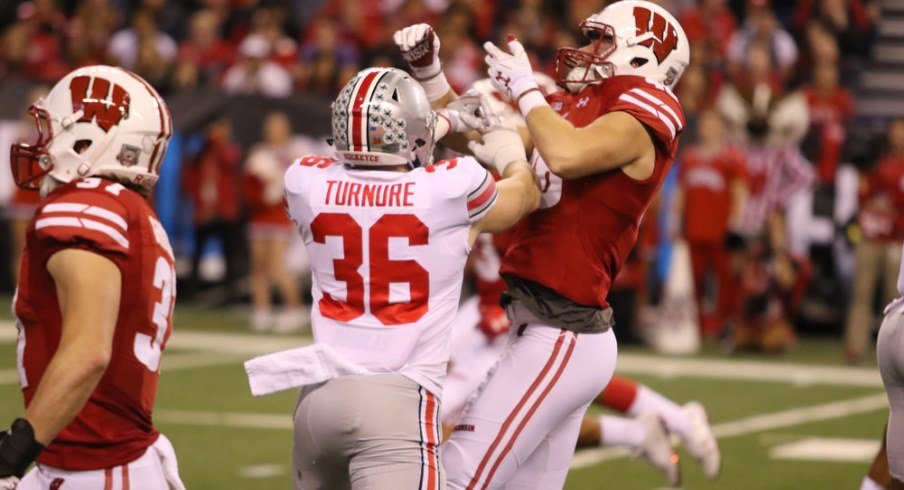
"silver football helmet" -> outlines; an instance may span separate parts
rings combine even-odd
[[[349,165],[377,167],[381,166],[408,165],[412,167],[431,165],[435,143],[436,116],[420,84],[403,71],[393,68],[369,68],[360,72],[346,84],[332,105],[332,129],[333,141],[338,157]]]

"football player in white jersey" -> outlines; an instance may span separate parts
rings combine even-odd
[[[285,175],[287,209],[304,241],[313,267],[312,333],[326,368],[342,366],[345,374],[303,388],[295,415],[294,488],[323,488],[446,488],[437,450],[441,439],[438,417],[442,382],[446,372],[451,324],[458,306],[463,272],[469,250],[479,232],[504,230],[539,205],[539,191],[517,133],[503,129],[487,132],[476,147],[504,178],[497,182],[470,156],[432,163],[435,138],[450,127],[457,130],[467,118],[453,109],[436,115],[420,85],[404,72],[390,68],[364,69],[343,88],[332,107],[332,132],[337,158],[312,155],[300,158]]]
[[[902,263],[897,282],[899,297],[886,307],[885,316],[879,331],[877,343],[877,355],[880,372],[889,400],[890,412],[885,442],[888,460],[888,467],[891,478],[891,489],[904,490],[904,261]]]

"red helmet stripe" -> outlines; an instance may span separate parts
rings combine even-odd
[[[370,90],[376,76],[379,72],[377,69],[366,74],[355,91],[351,99],[351,106],[350,111],[351,119],[350,123],[352,135],[350,147],[352,151],[365,151],[366,146],[368,146],[366,125],[367,121],[362,112],[362,107],[368,100],[373,91]]]

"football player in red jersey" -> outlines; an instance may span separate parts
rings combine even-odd
[[[580,49],[564,48],[557,52],[557,82],[567,90],[544,97],[537,86],[527,54],[517,40],[509,40],[509,53],[485,43],[490,78],[498,89],[517,102],[527,124],[527,146],[533,149],[531,161],[541,180],[541,208],[522,220],[514,229],[513,243],[504,257],[501,271],[508,284],[509,312],[513,324],[511,345],[472,403],[444,448],[443,457],[450,488],[561,488],[565,481],[584,411],[608,383],[614,370],[617,348],[612,328],[612,312],[606,300],[611,283],[636,240],[638,224],[672,164],[685,123],[681,107],[672,90],[689,62],[689,43],[679,24],[666,10],[648,1],[615,2],[580,25],[589,43]],[[444,80],[437,55],[439,44],[431,29],[412,25],[394,37],[429,97],[438,106],[457,97]]]
[[[152,426],[152,413],[162,354],[171,331],[171,317],[175,294],[174,259],[167,235],[147,200],[156,182],[173,126],[167,104],[147,82],[127,70],[106,66],[88,66],[73,71],[60,80],[45,97],[29,108],[36,120],[39,136],[35,145],[15,144],[11,150],[12,173],[19,187],[40,188],[42,199],[28,228],[14,307],[18,331],[17,364],[26,410],[0,438],[0,487],[25,489],[182,489],[171,443]],[[22,478],[34,461],[38,466]]]

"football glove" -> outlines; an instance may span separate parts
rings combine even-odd
[[[495,305],[481,305],[479,308],[481,318],[478,324],[478,328],[486,337],[488,342],[491,342],[501,335],[505,333],[509,330],[511,323],[505,311],[501,306]]]
[[[0,478],[0,490],[15,490],[20,481],[18,478],[10,476],[12,477]]]
[[[496,126],[482,136],[483,142],[469,141],[468,147],[475,157],[486,165],[490,165],[496,168],[500,175],[504,175],[504,170],[508,165],[517,161],[526,161],[526,153],[523,141],[517,130],[501,126]]]
[[[450,133],[459,133],[473,130],[483,133],[487,132],[493,127],[501,124],[501,118],[492,109],[489,103],[484,96],[477,92],[472,90],[448,104],[445,108],[437,110],[437,115],[448,123],[448,129],[443,133],[441,124],[437,126],[437,140]]]
[[[33,427],[30,422],[22,418],[17,418],[12,424],[10,428],[0,433],[0,481],[4,485],[13,485],[9,488],[14,488],[18,481],[43,450],[44,446],[35,440]],[[0,490],[8,487],[0,486]]]
[[[440,41],[430,25],[423,23],[406,27],[394,33],[393,40],[400,50],[403,57],[408,63],[415,78],[423,80],[436,76],[441,72],[441,66],[439,58]]]
[[[522,114],[526,116],[529,111],[538,105],[546,102],[536,83],[530,61],[521,43],[509,35],[508,45],[511,53],[505,52],[490,42],[485,42],[484,47],[488,54],[485,58],[488,68],[488,75],[494,87],[507,96],[518,103]],[[530,100],[523,101],[524,96]]]

